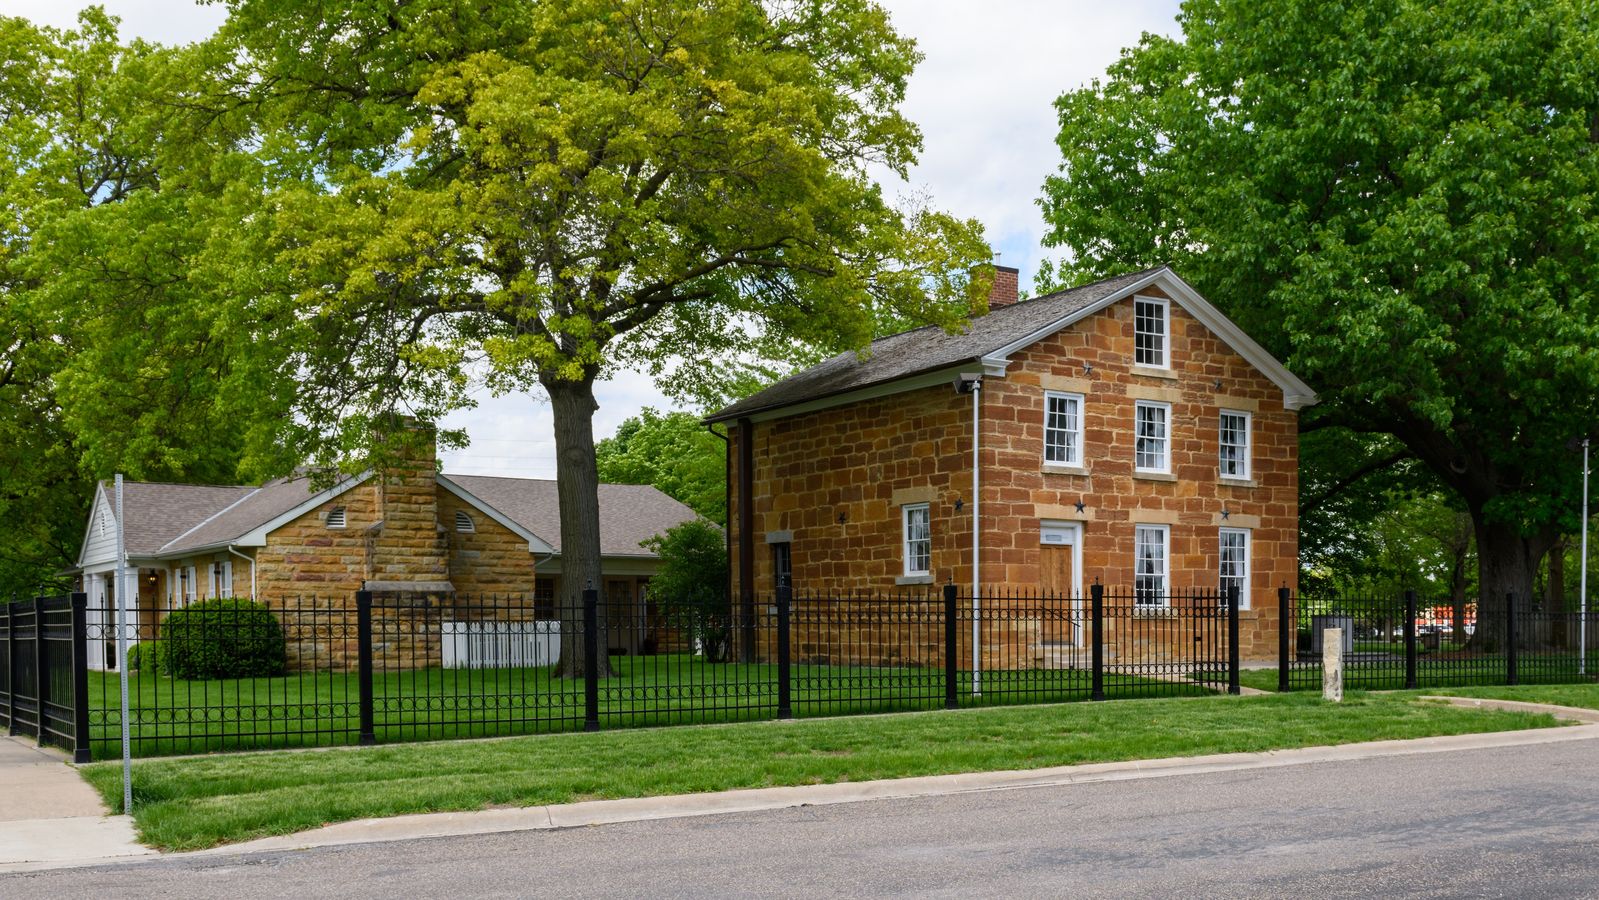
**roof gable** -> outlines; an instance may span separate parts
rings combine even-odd
[[[654,553],[642,547],[641,542],[683,522],[698,518],[693,510],[650,485],[600,484],[599,488],[600,548],[602,556],[655,557]],[[551,480],[468,475],[447,475],[440,477],[471,495],[473,506],[486,511],[493,509],[516,526],[512,530],[538,536],[551,552],[559,555],[561,546],[559,501],[556,482]]]
[[[1002,374],[1012,354],[1150,286],[1159,285],[1186,310],[1284,391],[1284,406],[1294,410],[1315,403],[1315,393],[1167,267],[1163,266],[1110,278],[1000,308],[970,321],[966,330],[952,335],[934,326],[876,339],[864,354],[844,353],[777,383],[708,417],[707,422],[778,414],[846,402],[859,395],[888,393],[925,386],[939,380],[934,376],[962,367],[979,367],[991,374]]]

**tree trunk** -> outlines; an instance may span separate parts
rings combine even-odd
[[[1568,547],[1568,542],[1565,536],[1561,536],[1549,549],[1546,556],[1548,576],[1545,610],[1553,614],[1560,614],[1566,612],[1565,553]],[[1551,645],[1557,647],[1569,646],[1565,619],[1562,615],[1552,615],[1549,620],[1550,633],[1549,638]]]
[[[1513,595],[1518,608],[1524,609],[1533,596],[1536,569],[1546,549],[1558,536],[1547,531],[1531,537],[1523,535],[1514,525],[1489,520],[1478,510],[1473,510],[1473,523],[1476,531],[1479,567],[1479,597],[1473,647],[1486,652],[1496,652],[1505,649],[1507,595]]]
[[[561,547],[561,651],[557,671],[561,677],[580,678],[584,673],[584,657],[582,591],[592,588],[598,592],[598,670],[602,678],[611,675],[608,653],[606,596],[601,583],[600,537],[597,470],[592,422],[596,407],[592,372],[579,381],[547,379],[542,382],[551,399],[557,456],[557,488],[559,503]]]

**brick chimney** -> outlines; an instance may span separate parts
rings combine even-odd
[[[1013,267],[994,265],[994,278],[989,297],[989,308],[992,310],[1015,304],[1019,297],[1019,270]]]
[[[376,477],[381,521],[370,536],[369,590],[435,593],[451,590],[448,579],[447,537],[438,522],[436,496],[437,451],[434,427],[405,417],[389,426],[395,429],[389,436],[379,435],[380,470]]]

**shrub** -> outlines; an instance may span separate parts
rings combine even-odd
[[[130,671],[138,671],[142,674],[151,675],[160,674],[162,666],[161,661],[163,647],[160,641],[143,641],[130,647],[128,651],[128,667]]]
[[[262,604],[242,598],[213,598],[193,603],[168,615],[162,625],[162,645],[159,662],[164,673],[180,679],[209,679],[270,677],[284,674],[286,666],[286,643],[284,634],[275,616]]]
[[[726,662],[731,637],[729,600],[726,589],[728,562],[724,534],[721,529],[703,518],[682,523],[643,543],[659,555],[660,567],[650,582],[650,597],[671,624],[685,632],[708,662]]]

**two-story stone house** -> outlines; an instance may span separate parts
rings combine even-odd
[[[1276,588],[1295,586],[1297,567],[1297,410],[1317,401],[1314,392],[1166,266],[1016,302],[1017,270],[999,267],[989,311],[958,334],[928,327],[879,339],[863,354],[845,353],[805,370],[709,417],[728,424],[733,489],[730,510],[734,596],[769,593],[783,577],[799,591],[828,592],[954,583],[977,595],[1019,589],[1079,598],[1096,581],[1157,608],[1180,590],[1240,588],[1245,655],[1265,656],[1276,639]]]

